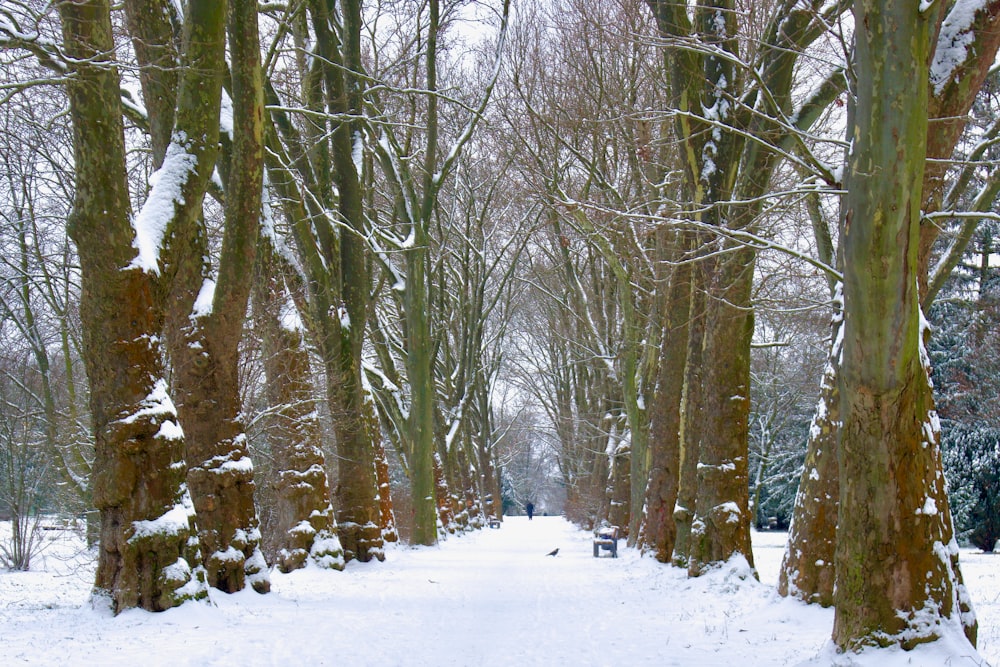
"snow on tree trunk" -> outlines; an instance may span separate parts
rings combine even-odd
[[[838,451],[839,420],[840,412],[837,368],[841,351],[842,319],[839,314],[834,321],[834,341],[821,385],[819,402],[810,426],[805,462],[794,506],[787,547],[779,573],[778,592],[783,596],[791,596],[826,607],[833,604],[835,573],[834,563],[839,496]]]
[[[687,358],[682,389],[679,434],[680,449],[679,456],[679,475],[677,500],[673,513],[677,531],[672,560],[678,566],[687,567],[691,542],[691,533],[696,501],[699,452],[703,424],[702,415],[702,377],[703,371],[702,358],[702,343],[705,327],[705,297],[702,287],[704,279],[704,266],[692,265],[689,302],[690,310]]]
[[[752,567],[753,562],[749,530],[750,524],[748,474],[748,426],[750,383],[750,343],[753,331],[753,319],[751,311],[734,306],[750,302],[754,262],[752,249],[734,249],[718,267],[708,311],[702,357],[710,361],[703,372],[702,403],[703,414],[710,416],[702,425],[697,470],[697,490],[688,564],[689,574],[696,576],[736,555],[743,555]]]
[[[65,52],[72,60],[75,74],[66,80],[74,131],[76,194],[68,231],[78,248],[81,271],[80,315],[83,328],[83,354],[90,385],[90,402],[95,434],[93,498],[102,518],[94,599],[106,599],[115,614],[133,606],[157,612],[206,595],[197,542],[190,539],[195,528],[191,499],[185,486],[184,437],[168,394],[159,335],[164,315],[157,302],[154,276],[133,264],[134,252],[118,75],[113,63],[114,45],[109,5],[103,0],[79,3],[60,3]]]
[[[375,437],[373,443],[375,450],[375,461],[376,479],[378,486],[378,495],[380,514],[380,525],[384,542],[393,543],[398,542],[399,538],[392,501],[389,467],[384,443],[380,437]]]
[[[840,501],[833,642],[841,649],[897,645],[907,648],[948,635],[975,638],[976,624],[958,567],[958,554],[941,469],[939,433],[922,342],[923,330],[918,295],[918,258],[920,207],[926,148],[928,86],[913,83],[928,81],[930,38],[937,7],[903,0],[885,0],[879,3],[855,3],[856,42],[857,96],[848,169],[842,233],[844,252],[844,344],[841,376]]]
[[[255,319],[262,337],[267,399],[272,409],[268,425],[268,438],[277,476],[276,491],[277,506],[274,530],[278,534],[276,564],[283,573],[304,567],[309,560],[320,566],[339,570],[344,568],[343,550],[337,535],[322,444],[322,435],[302,321],[278,269],[279,261],[269,231],[261,236],[253,295]]]

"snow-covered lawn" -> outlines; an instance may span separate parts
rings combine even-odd
[[[355,665],[502,666],[603,665],[710,666],[793,665],[814,660],[829,639],[834,612],[782,599],[773,592],[786,536],[782,533],[754,534],[754,553],[762,583],[740,577],[746,573],[735,565],[696,580],[623,547],[618,559],[592,557],[591,537],[558,517],[506,518],[502,528],[448,539],[436,548],[391,547],[385,563],[350,564],[344,573],[308,569],[288,575],[272,574],[273,593],[212,594],[212,604],[193,603],[158,615],[134,610],[115,617],[93,610],[87,602],[93,575],[93,554],[81,551],[79,539],[73,532],[45,532],[49,545],[30,573],[0,571],[0,665],[240,665]],[[1000,583],[994,557],[965,550],[962,565],[980,620],[980,657],[1000,666]],[[941,666],[980,663],[938,649],[837,660],[837,664]],[[558,556],[544,555],[558,547]]]

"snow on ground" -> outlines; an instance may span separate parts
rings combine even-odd
[[[747,572],[734,565],[696,580],[623,547],[618,559],[592,557],[591,536],[558,517],[506,518],[502,528],[452,538],[433,548],[390,547],[385,563],[350,563],[343,574],[315,569],[272,575],[273,593],[212,594],[212,604],[193,603],[159,614],[133,610],[115,617],[93,610],[87,602],[94,569],[93,552],[81,551],[79,537],[71,531],[46,531],[47,548],[31,572],[0,572],[0,666],[17,665],[262,665],[552,666],[556,665],[759,666],[813,664],[884,666],[981,664],[937,649],[907,653],[881,651],[878,656],[835,658],[824,652],[834,612],[779,598],[774,590],[786,535],[782,533],[754,533],[754,553],[762,584],[741,577]],[[980,657],[1000,666],[1000,583],[993,556],[964,551],[963,571],[980,615]],[[558,556],[544,555],[558,547]]]

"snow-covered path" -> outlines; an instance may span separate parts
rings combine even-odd
[[[624,548],[619,559],[593,558],[590,536],[557,517],[507,518],[501,528],[448,539],[439,548],[390,548],[386,563],[351,564],[345,573],[308,570],[273,577],[273,594],[212,595],[214,606],[194,603],[158,615],[133,610],[114,618],[92,610],[86,603],[93,566],[73,570],[51,549],[41,572],[0,573],[0,665],[262,665],[371,665],[496,666],[607,665],[708,666],[793,665],[814,657],[829,637],[833,613],[776,597],[772,586],[785,536],[778,533],[755,535],[755,556],[764,584],[740,577],[746,572],[735,566],[695,580]],[[558,546],[555,558],[544,555]]]

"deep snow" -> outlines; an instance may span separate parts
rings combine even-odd
[[[591,665],[724,666],[824,664],[880,666],[980,664],[982,657],[1000,666],[1000,589],[994,557],[965,550],[962,554],[963,571],[980,620],[979,656],[964,658],[944,643],[909,653],[882,650],[875,655],[836,657],[826,650],[834,612],[779,598],[774,591],[786,534],[754,533],[754,555],[762,583],[740,577],[747,572],[736,563],[697,580],[622,547],[618,559],[592,557],[591,536],[558,517],[507,517],[502,528],[449,538],[436,548],[390,547],[385,563],[350,563],[343,573],[312,568],[287,575],[272,573],[272,594],[212,594],[212,603],[191,603],[159,615],[135,610],[114,617],[91,608],[87,601],[94,571],[93,552],[81,551],[79,536],[72,531],[46,531],[47,548],[30,573],[0,571],[0,665],[405,665],[462,666]],[[557,557],[544,555],[558,547]]]

